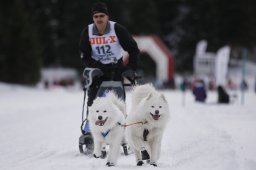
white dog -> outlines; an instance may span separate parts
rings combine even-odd
[[[122,140],[124,136],[124,127],[122,126],[125,122],[126,109],[123,101],[116,96],[113,92],[109,92],[105,97],[97,97],[94,101],[92,105],[89,109],[89,119],[91,130],[93,136],[94,142],[94,157],[97,158],[101,157],[101,150],[104,145],[109,144],[109,152],[106,166],[113,166],[116,164],[118,157],[120,153],[120,147]]]
[[[148,160],[152,166],[157,166],[157,161],[160,155],[161,143],[164,129],[168,121],[169,117],[169,109],[167,101],[164,96],[164,95],[159,93],[152,85],[146,84],[145,85],[137,86],[134,89],[132,93],[132,106],[131,113],[127,115],[126,124],[126,136],[128,143],[133,150],[134,151],[137,163],[137,166],[141,166],[143,164],[143,160]]]

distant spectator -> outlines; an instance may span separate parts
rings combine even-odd
[[[232,80],[233,79],[228,79],[227,85],[229,89],[234,90],[237,88],[235,84]]]
[[[248,90],[248,85],[246,81],[247,80],[243,80],[241,83],[241,90]]]
[[[210,80],[208,83],[208,89],[210,90],[214,90],[215,89],[215,85],[213,80]]]
[[[200,102],[205,102],[205,101],[207,97],[206,91],[205,84],[203,80],[197,80],[194,85],[193,92],[193,93],[195,97],[195,101]]]
[[[50,81],[46,80],[45,79],[44,84],[45,89],[49,89],[49,82]]]
[[[230,97],[228,93],[226,91],[222,86],[218,86],[217,90],[218,94],[218,103],[226,103],[226,104],[230,103]]]
[[[185,78],[183,78],[183,80],[180,85],[180,89],[183,91],[187,91],[185,90],[187,89],[189,84],[187,79]]]

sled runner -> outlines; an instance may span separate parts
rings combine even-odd
[[[88,111],[88,105],[87,108],[86,116],[84,119],[84,112],[86,93],[89,89],[92,84],[95,77],[100,77],[104,75],[104,74],[100,69],[94,68],[86,68],[83,73],[83,77],[85,78],[85,82],[83,90],[84,90],[84,96],[82,112],[82,118],[81,131],[82,133],[79,139],[79,149],[80,153],[87,155],[89,155],[93,153],[94,146],[93,145],[93,138],[90,132],[90,124],[88,120],[87,120],[89,112]],[[124,84],[123,81],[117,81],[113,79],[109,81],[103,81],[98,89],[96,97],[103,97],[111,90],[115,92],[120,99],[125,100],[125,91],[124,86],[131,86],[135,84],[135,80],[139,77],[132,76],[133,73],[129,71],[124,71],[126,72],[123,72],[122,76],[127,78],[130,82],[129,84]],[[124,141],[122,144],[123,150],[125,155],[128,155],[128,150],[127,145]],[[106,148],[102,148],[102,158],[106,158]]]

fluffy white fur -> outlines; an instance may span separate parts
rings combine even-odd
[[[126,129],[126,138],[128,143],[135,153],[136,161],[142,161],[141,152],[144,149],[146,149],[150,156],[150,164],[156,165],[158,159],[160,155],[161,143],[164,130],[169,118],[169,111],[168,104],[163,94],[160,94],[153,86],[149,84],[144,84],[146,85],[137,86],[133,89],[132,94],[132,106],[131,113],[128,114],[126,121],[127,126]],[[144,142],[143,133],[146,128],[150,132],[147,136],[147,141]],[[144,124],[132,124],[138,122],[148,122]]]
[[[110,92],[104,97],[97,97],[94,101],[92,105],[89,109],[89,117],[91,132],[93,136],[94,142],[94,154],[96,157],[100,157],[102,148],[105,144],[109,144],[109,150],[107,162],[111,164],[111,165],[115,165],[117,161],[118,157],[120,153],[120,147],[124,134],[124,127],[120,126],[119,123],[124,125],[125,121],[125,117],[126,113],[125,103],[120,99],[112,92]],[[109,132],[105,137],[101,134],[109,131]]]

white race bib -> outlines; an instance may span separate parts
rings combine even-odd
[[[110,29],[109,33],[105,34],[101,36],[95,35],[92,34],[93,30],[93,24],[90,24],[89,27],[89,34],[90,42],[92,50],[92,58],[102,63],[103,64],[109,64],[115,62],[121,58],[122,58],[122,48],[120,44],[114,29],[115,22],[109,21],[110,25]]]

